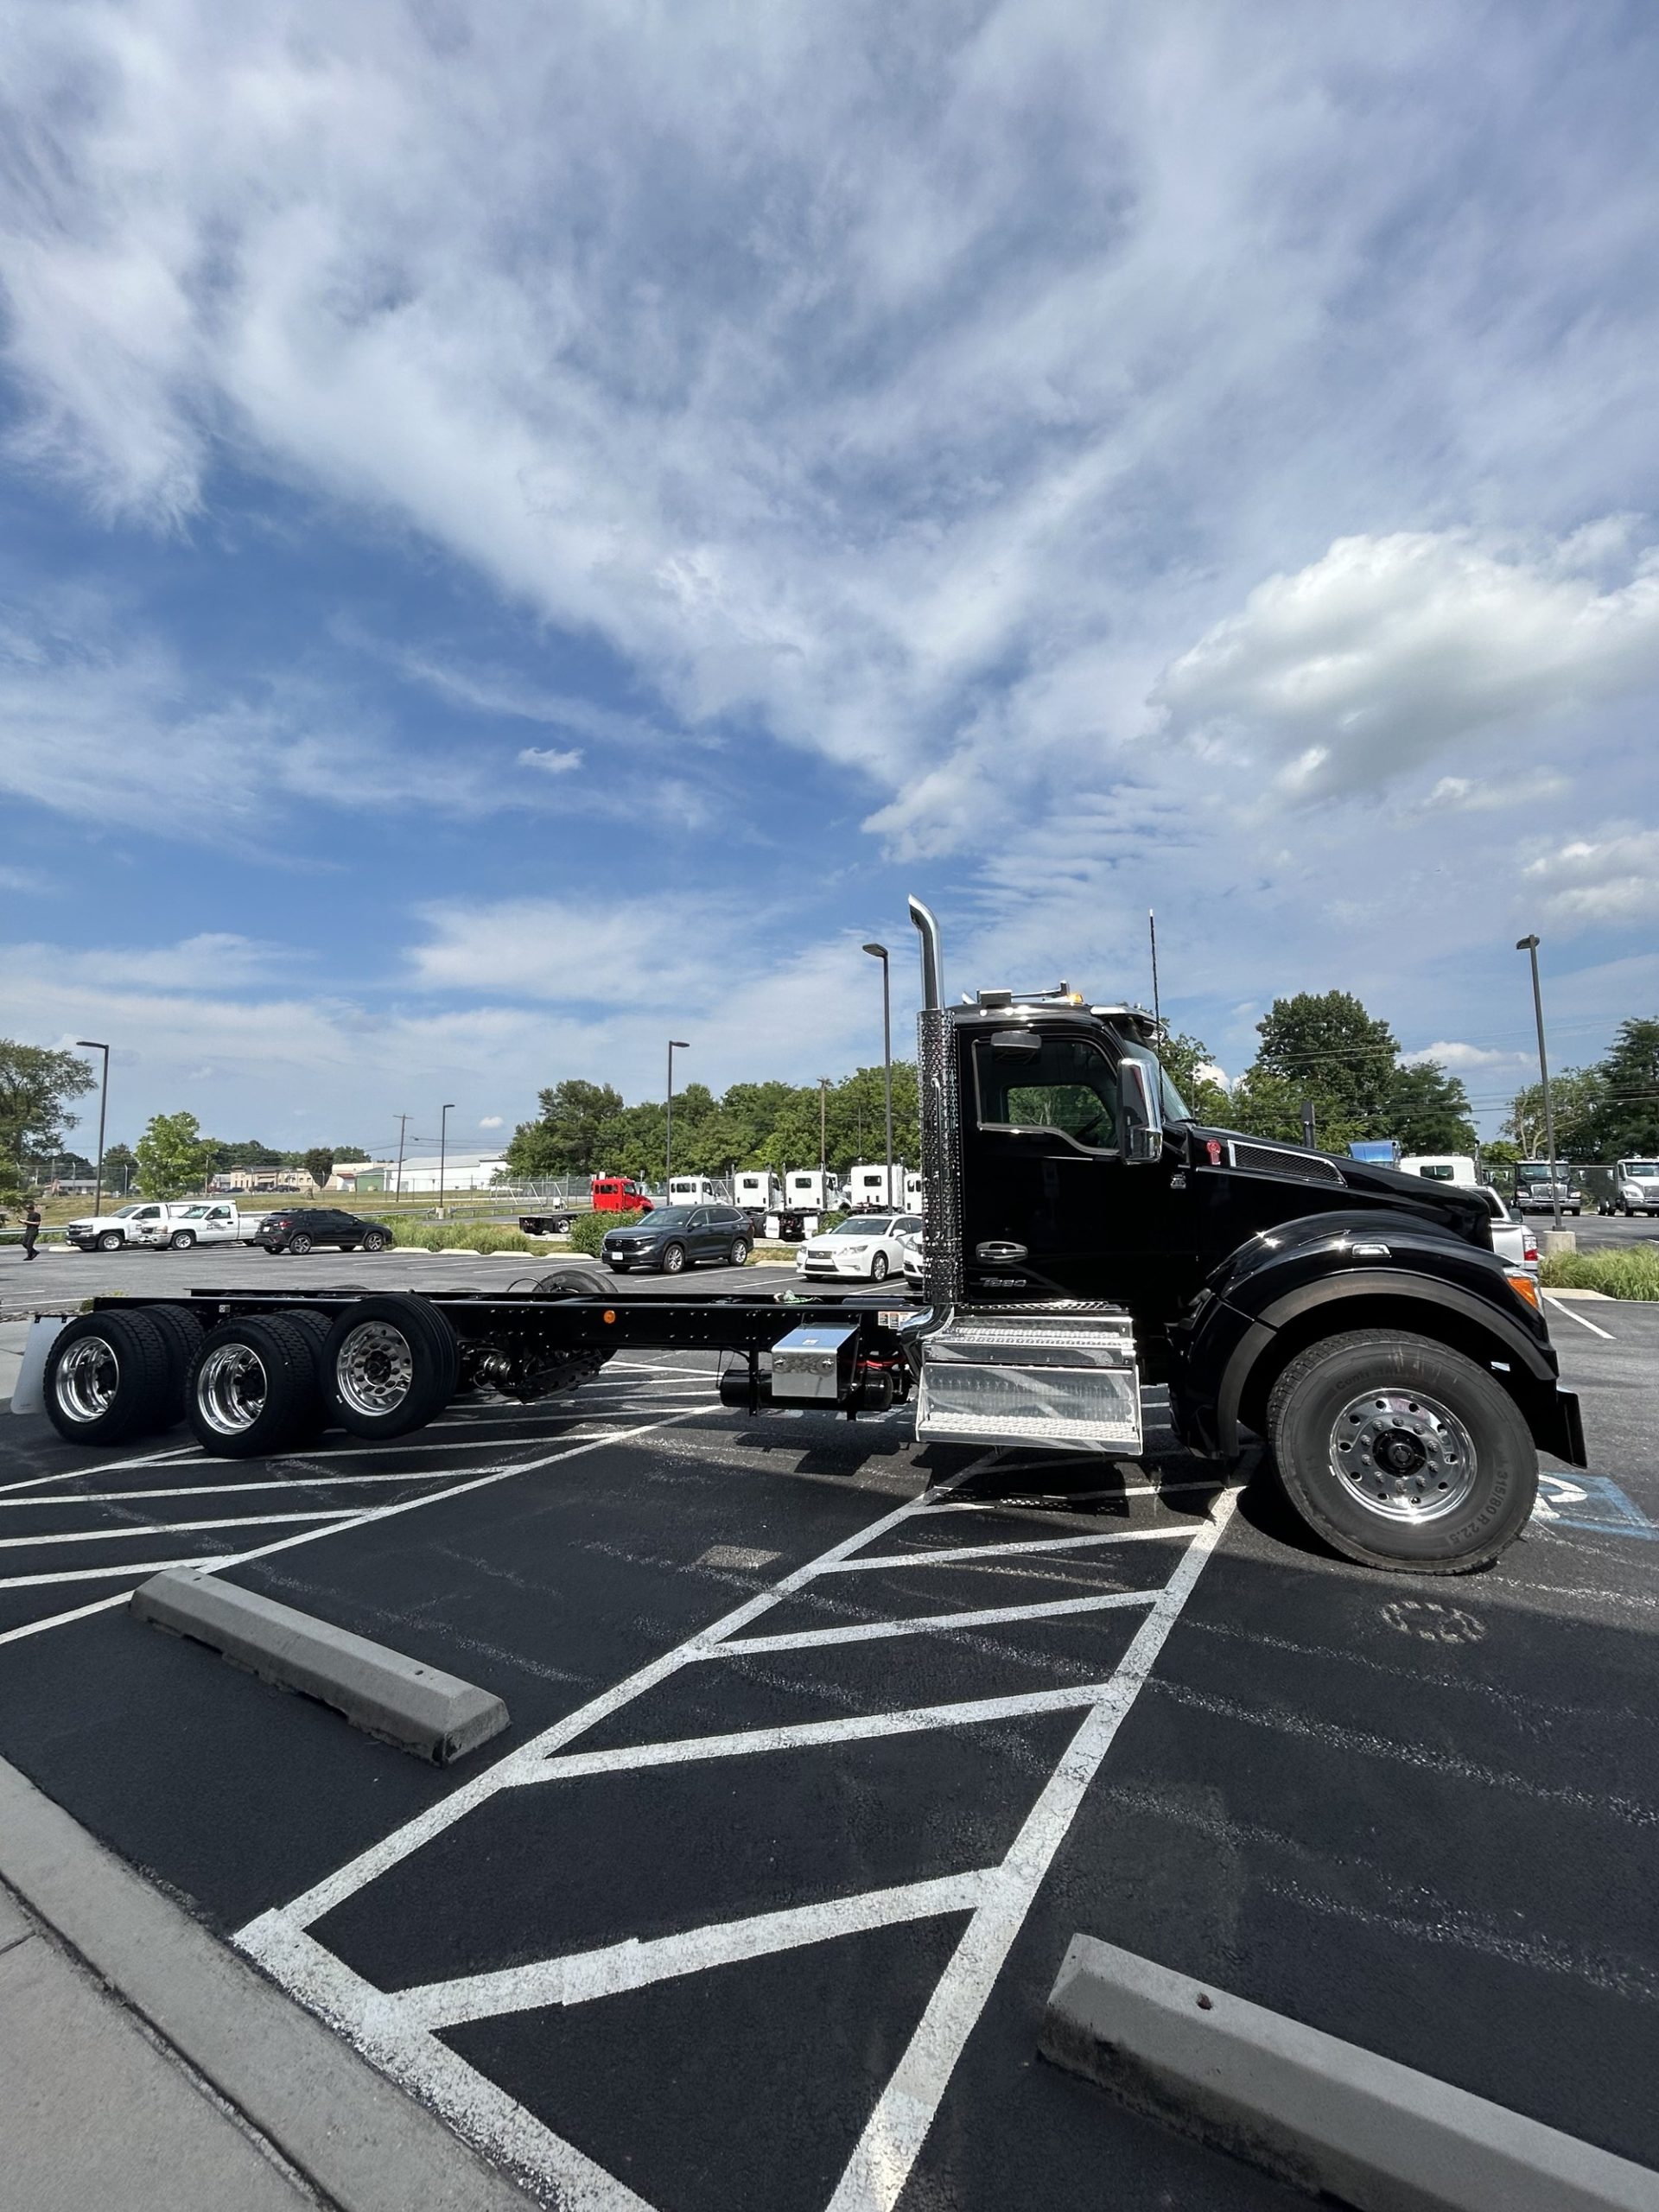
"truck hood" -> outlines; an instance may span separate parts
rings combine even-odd
[[[1298,1162],[1320,1163],[1319,1181],[1325,1182],[1325,1164],[1337,1167],[1344,1186],[1361,1198],[1406,1213],[1484,1251],[1490,1250],[1490,1215],[1484,1200],[1475,1191],[1401,1173],[1395,1169],[1224,1128],[1185,1124],[1191,1160],[1202,1165],[1210,1141],[1251,1147],[1255,1172],[1272,1173],[1271,1157],[1278,1154],[1285,1162],[1283,1178],[1287,1190],[1306,1187],[1306,1176],[1298,1169]]]

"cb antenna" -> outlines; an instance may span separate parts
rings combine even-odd
[[[1155,918],[1155,911],[1149,907],[1148,915],[1154,1022],[1160,1039],[1162,1035],[1159,992],[1158,962]]]

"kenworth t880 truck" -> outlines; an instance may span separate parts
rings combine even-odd
[[[1295,1511],[1336,1550],[1366,1565],[1447,1573],[1488,1564],[1523,1527],[1535,1499],[1538,1450],[1585,1464],[1578,1401],[1562,1389],[1534,1276],[1499,1262],[1479,1193],[1196,1122],[1159,1064],[1153,1018],[1131,1005],[1090,1004],[1076,993],[992,990],[947,1005],[934,918],[912,899],[924,972],[918,1042],[926,1211],[924,1295],[909,1307],[843,1295],[618,1297],[598,1271],[569,1265],[522,1292],[365,1295],[359,1289],[97,1301],[52,1341],[42,1376],[47,1410],[61,1434],[79,1442],[125,1440],[184,1417],[208,1451],[234,1457],[284,1452],[334,1423],[364,1439],[395,1439],[429,1421],[455,1396],[485,1389],[524,1402],[568,1392],[626,1346],[728,1354],[721,1398],[753,1414],[774,1406],[856,1418],[906,1408],[918,1440],[1134,1457],[1142,1446],[1142,1385],[1166,1383],[1174,1429],[1193,1453],[1227,1462],[1255,1433]]]

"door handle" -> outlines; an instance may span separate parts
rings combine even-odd
[[[1028,1256],[1027,1248],[1023,1244],[1007,1240],[990,1240],[979,1243],[976,1249],[976,1258],[982,1262],[996,1264],[1025,1262]]]

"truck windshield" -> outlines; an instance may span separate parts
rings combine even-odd
[[[1635,1160],[1625,1163],[1625,1177],[1633,1179],[1659,1179],[1659,1162]]]

